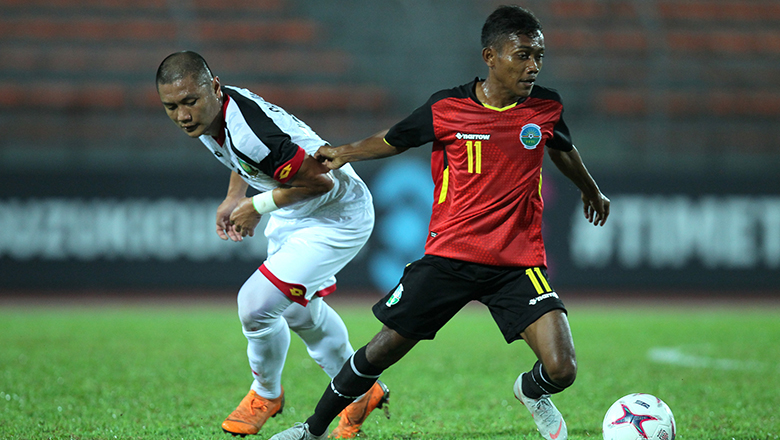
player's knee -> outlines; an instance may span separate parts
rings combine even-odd
[[[551,380],[557,385],[563,388],[571,386],[575,381],[577,373],[577,366],[575,358],[568,358],[558,360],[549,365],[545,365],[545,369]]]
[[[270,327],[273,322],[280,319],[279,317],[274,317],[265,312],[265,310],[253,308],[243,308],[239,307],[239,318],[244,331],[255,332]]]
[[[260,330],[262,326],[258,321],[254,319],[254,315],[251,313],[239,313],[239,318],[241,322],[242,328],[246,331],[252,332]]]
[[[289,304],[289,300],[285,297],[274,287],[267,280],[258,270],[253,276],[248,279],[239,291],[237,299],[238,315],[244,331],[254,332],[267,328],[279,321]]]

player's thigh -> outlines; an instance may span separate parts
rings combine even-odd
[[[512,342],[518,339],[524,339],[523,334],[527,328],[537,322],[541,317],[554,310],[562,310],[565,314],[565,306],[547,278],[545,269],[538,267],[526,267],[495,269],[492,284],[485,294],[479,300],[488,307],[495,321],[508,343]]]
[[[373,306],[374,315],[386,326],[405,338],[414,340],[433,339],[438,331],[460,310],[475,297],[475,292],[478,288],[478,284],[459,275],[452,266],[464,263],[435,256],[426,255],[422,258],[406,266],[399,285]]]
[[[369,218],[340,220],[316,219],[302,219],[295,221],[278,221],[274,219],[269,220],[269,226],[266,231],[269,242],[269,254],[264,265],[275,277],[285,283],[305,286],[307,299],[311,299],[317,290],[332,285],[335,281],[334,276],[357,255],[370,236],[373,221]]]

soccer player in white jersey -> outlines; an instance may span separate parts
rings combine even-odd
[[[238,294],[238,312],[248,344],[247,352],[254,380],[247,395],[222,424],[222,430],[237,435],[257,434],[267,419],[283,411],[284,401],[281,375],[290,341],[290,329],[304,341],[310,355],[332,379],[353,352],[345,325],[338,314],[321,299],[335,289],[335,274],[351,260],[368,240],[374,224],[374,214],[370,192],[356,173],[348,166],[332,171],[310,156],[326,143],[304,123],[287,112],[245,89],[222,85],[199,54],[189,51],[170,54],[157,69],[156,84],[161,101],[170,119],[190,137],[199,139],[231,172],[226,199],[217,207],[216,232],[224,240],[242,241],[247,236],[251,237],[263,214],[270,215],[265,232],[268,239],[268,258],[245,282]],[[340,424],[331,435],[335,438],[350,438],[355,436],[369,413],[386,402],[389,392],[383,384],[379,383],[343,413]],[[247,191],[250,186],[261,193],[247,198]]]

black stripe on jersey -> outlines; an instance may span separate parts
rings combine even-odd
[[[269,155],[258,163],[238,150],[231,139],[232,148],[238,157],[260,170],[265,174],[273,177],[278,167],[292,160],[298,152],[298,145],[292,142],[291,137],[280,129],[265,113],[256,102],[229,88],[222,88],[224,93],[234,100],[244,118],[253,132],[271,151]]]
[[[231,149],[240,159],[256,168],[260,169],[261,165],[239,150],[238,150],[233,141],[230,132],[226,129],[228,139],[230,143]]]
[[[433,118],[431,105],[434,101],[430,101],[419,107],[411,114],[403,120],[393,126],[388,132],[385,137],[386,142],[395,147],[402,148],[410,148],[417,147],[435,140],[435,134],[433,128]]]
[[[573,145],[568,127],[564,121],[562,113],[559,120],[553,128],[553,137],[547,141],[545,145],[549,148],[551,148],[567,152],[573,150]]]
[[[556,90],[537,85],[534,85],[529,97],[532,98],[551,100],[562,103],[560,95]]]

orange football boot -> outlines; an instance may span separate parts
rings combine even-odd
[[[284,406],[284,389],[278,398],[272,399],[267,399],[260,396],[252,390],[244,397],[238,406],[225,420],[222,424],[222,428],[225,432],[242,436],[257,434],[261,428],[269,418],[281,414]]]
[[[363,396],[345,408],[340,414],[340,420],[338,425],[331,433],[330,438],[339,438],[348,439],[356,437],[360,431],[362,425],[370,413],[376,408],[381,408],[388,403],[389,395],[389,390],[385,384],[377,380],[370,390]],[[385,407],[385,415],[389,419],[389,409]]]

